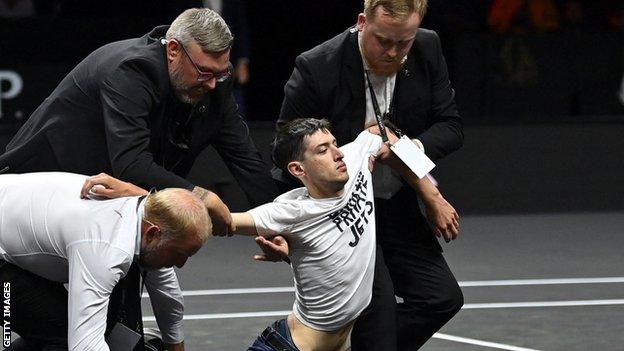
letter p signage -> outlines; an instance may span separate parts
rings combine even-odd
[[[4,117],[3,116],[2,109],[2,101],[6,99],[11,99],[17,97],[21,92],[23,87],[23,83],[22,79],[19,74],[13,71],[5,70],[0,70],[0,118]],[[5,81],[9,83],[8,86],[8,90],[4,91]]]

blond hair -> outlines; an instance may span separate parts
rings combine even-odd
[[[149,195],[146,201],[144,213],[144,219],[159,226],[161,230],[163,241],[167,241],[178,238],[185,238],[194,235],[204,243],[212,233],[212,225],[205,206],[201,200],[188,190],[177,188],[168,188]]]
[[[380,6],[387,11],[390,16],[394,18],[406,18],[414,12],[418,13],[422,19],[425,15],[427,10],[427,0],[364,0],[364,13],[369,19],[373,19],[375,15],[375,10]]]

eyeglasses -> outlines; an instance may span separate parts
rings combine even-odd
[[[160,237],[161,235],[161,240],[159,244],[160,246],[163,242],[162,239],[162,231],[161,227],[148,220],[144,218],[142,218],[142,222],[143,221],[147,223],[152,226],[156,227],[157,229],[157,233]]]
[[[157,228],[159,232],[161,231],[160,227],[152,222],[144,218],[141,219],[150,225],[153,226]]]
[[[198,66],[195,62],[191,57],[184,45],[178,40],[176,40],[180,45],[187,56],[197,71],[198,73],[197,81],[202,82],[208,81],[215,78],[217,82],[223,82],[230,77],[232,73],[229,66],[225,71],[219,72],[205,72],[200,70]]]

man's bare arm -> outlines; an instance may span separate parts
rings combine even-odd
[[[433,228],[434,234],[439,237],[443,236],[446,242],[456,239],[459,233],[459,217],[456,211],[450,203],[445,199],[437,188],[433,184],[428,177],[420,179],[410,171],[409,174],[401,173],[402,177],[406,180],[411,187],[415,189],[425,205],[425,211],[428,219]]]
[[[263,253],[254,255],[252,259],[259,261],[270,261],[275,262],[284,261],[288,262],[287,259],[289,252],[289,247],[285,238],[279,235],[270,238],[266,238],[258,234],[253,218],[249,213],[245,212],[246,213],[232,213],[232,218],[236,229],[233,234],[249,236],[256,236],[255,240],[256,244],[260,247]]]
[[[252,216],[246,212],[241,213],[232,213],[232,218],[235,228],[236,228],[233,234],[249,236],[254,236],[258,235],[258,233]]]
[[[399,173],[405,180],[417,193],[425,205],[425,211],[434,233],[438,237],[443,236],[446,242],[456,239],[459,233],[459,217],[456,211],[451,204],[446,201],[440,192],[427,177],[420,179],[393,153],[389,146],[396,142],[398,138],[391,130],[387,129],[389,143],[383,145],[376,158],[381,162],[387,165]],[[376,125],[367,129],[374,134],[380,134]]]
[[[117,198],[127,196],[134,196],[147,195],[148,191],[137,186],[131,183],[122,181],[105,173],[101,173],[87,178],[81,190],[81,198],[87,198],[89,194],[109,198]],[[201,199],[207,209],[213,224],[213,234],[220,236],[229,235],[235,229],[230,212],[228,208],[215,193],[197,186],[193,188],[193,193]]]
[[[226,235],[231,236],[235,228],[229,208],[221,201],[218,195],[201,187],[195,186],[192,192],[202,200],[207,209],[213,224],[213,234],[219,236],[224,236]]]

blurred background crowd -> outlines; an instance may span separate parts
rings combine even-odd
[[[624,209],[621,178],[624,174],[622,162],[624,112],[624,0],[431,0],[422,27],[436,30],[440,35],[459,109],[465,124],[466,144],[455,156],[445,159],[435,175],[461,213],[474,212],[482,213]],[[157,25],[170,23],[184,8],[216,5],[236,37],[231,61],[236,68],[237,99],[244,117],[249,121],[254,138],[261,149],[268,145],[283,98],[283,88],[292,71],[296,56],[354,25],[363,0],[310,0],[216,1],[166,0],[105,1],[83,0],[0,0],[0,146],[4,146],[22,123],[76,64],[96,48],[112,41],[142,36]],[[244,208],[244,204],[234,205],[239,197],[226,174],[215,179],[231,208]]]
[[[440,34],[460,110],[468,123],[498,123],[620,120],[624,110],[623,73],[624,61],[624,0],[432,0],[422,27],[434,29]],[[92,50],[110,41],[143,35],[158,24],[168,23],[186,7],[214,6],[210,0],[151,1],[33,0],[0,0],[0,25],[3,30],[0,46],[0,70],[15,70],[25,82],[20,96],[2,100],[3,125],[11,130],[36,107],[71,67]],[[231,27],[237,39],[231,61],[236,68],[237,96],[241,111],[248,120],[274,121],[281,102],[283,85],[291,72],[296,55],[353,25],[362,6],[362,0],[332,1],[247,1],[227,0],[217,2],[218,9]],[[2,86],[6,96],[8,84],[5,79]]]

